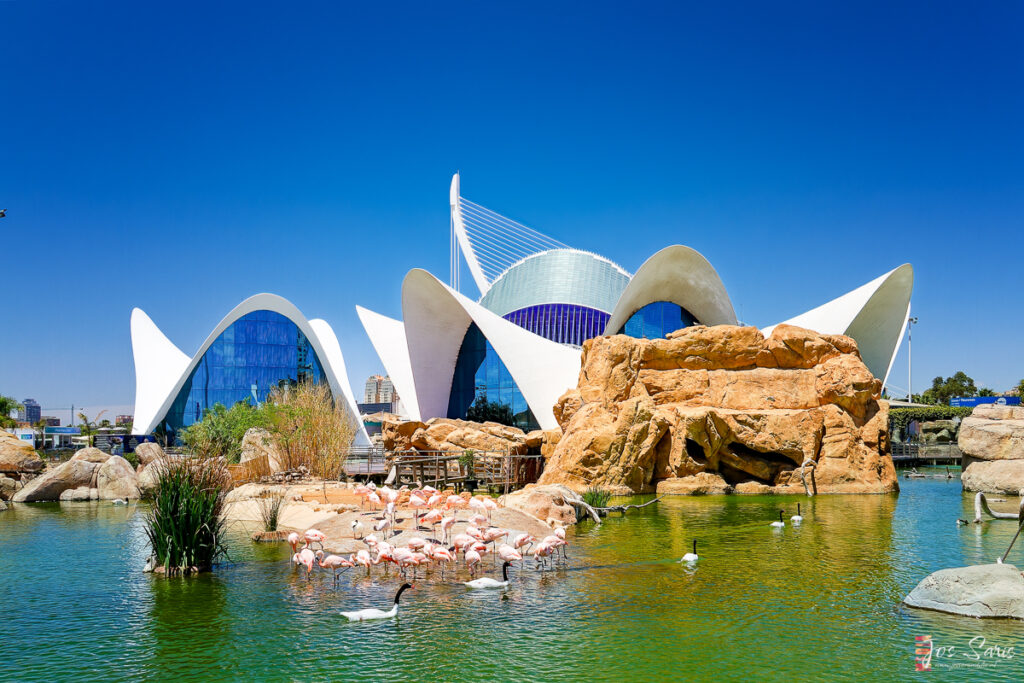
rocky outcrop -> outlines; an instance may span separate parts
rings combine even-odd
[[[964,456],[965,467],[962,476],[963,490],[1015,494],[1024,486],[1024,407],[988,404],[975,407],[970,416],[964,419],[960,426],[958,445]]]
[[[145,467],[156,461],[166,458],[166,455],[161,447],[156,442],[145,442],[138,445],[135,449],[135,453],[139,461],[141,467]]]
[[[468,449],[479,451],[508,451],[513,454],[525,454],[532,448],[541,448],[545,433],[538,431],[532,432],[528,435],[519,429],[494,422],[475,423],[463,420],[444,418],[434,418],[425,422],[413,421],[382,421],[383,444],[387,451],[401,451],[408,450],[461,452]]]
[[[903,602],[909,606],[974,617],[989,618],[1011,618],[1024,619],[1024,577],[1015,566],[1007,564],[990,564],[941,570],[928,576],[904,598]]]
[[[11,498],[15,502],[35,502],[64,500],[73,496],[80,500],[83,493],[68,494],[68,498],[61,497],[68,490],[84,489],[88,490],[88,499],[140,498],[136,475],[127,461],[119,456],[111,456],[93,448],[87,448],[79,451],[68,461],[43,473],[30,481]]]
[[[524,488],[505,495],[499,498],[499,505],[522,512],[550,526],[569,526],[575,524],[577,520],[575,508],[567,501],[566,497],[573,497],[572,491],[558,485],[549,485],[543,486],[531,483]]]
[[[732,493],[734,488],[725,481],[719,474],[711,472],[700,472],[693,475],[682,477],[660,480],[657,485],[657,494],[662,495],[666,494],[673,495],[718,495]]]
[[[283,471],[288,469],[286,456],[282,453],[272,435],[267,430],[253,427],[247,430],[241,442],[241,451],[240,464],[244,464],[256,476],[263,476]]]
[[[888,403],[879,400],[881,386],[861,360],[853,339],[780,324],[767,339],[755,327],[695,326],[678,331],[665,339],[645,340],[623,336],[599,337],[585,342],[578,386],[561,396],[553,411],[564,432],[547,461],[540,484],[562,483],[578,491],[595,484],[619,494],[668,490],[723,491],[719,479],[731,488],[746,483],[765,485],[774,493],[803,493],[798,467],[810,460],[808,481],[820,493],[881,493],[899,490],[888,448]],[[708,472],[718,478],[666,484],[661,483]]]
[[[6,431],[0,429],[0,474],[10,475],[24,473],[36,473],[42,470],[45,465],[43,461],[35,451],[30,443],[20,439]]]
[[[925,444],[946,444],[956,441],[958,426],[954,420],[934,420],[921,423],[920,427],[921,435],[921,442]]]

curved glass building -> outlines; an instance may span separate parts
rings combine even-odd
[[[337,337],[324,320],[308,320],[288,300],[269,294],[259,294],[242,302],[221,321],[191,358],[175,346],[140,308],[133,309],[131,319],[131,333],[136,375],[136,389],[134,423],[137,434],[150,434],[158,427],[163,427],[170,437],[203,418],[204,413],[218,403],[229,407],[241,401],[264,402],[275,387],[306,381],[329,384],[335,402],[342,404],[357,427],[355,443],[368,446],[369,438],[359,418]]]
[[[666,301],[657,301],[644,306],[631,315],[624,325],[616,333],[634,337],[652,339],[664,338],[667,334],[692,325],[699,324],[696,318],[685,309],[677,304]]]
[[[218,403],[227,406],[249,399],[254,405],[265,401],[273,388],[302,381],[323,382],[327,380],[321,362],[308,339],[293,321],[274,311],[260,310],[242,316],[221,333],[203,354],[176,397],[162,423],[170,434],[201,420],[206,410]]]

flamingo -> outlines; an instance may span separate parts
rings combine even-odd
[[[399,607],[399,601],[401,596],[404,591],[410,588],[415,588],[414,584],[403,583],[396,593],[393,606],[390,610],[386,611],[378,609],[369,608],[361,610],[341,613],[344,616],[351,622],[392,618],[397,615]]]
[[[387,539],[387,530],[391,525],[391,521],[385,517],[376,523],[374,527],[375,531],[382,532]]]
[[[483,503],[487,512],[488,520],[490,519],[490,515],[491,511],[497,509],[498,507],[497,503],[491,498],[488,497],[483,499]]]
[[[466,503],[465,499],[457,495],[449,495],[446,500],[445,505],[446,510],[456,509],[457,510],[465,507]]]
[[[475,514],[470,516],[469,523],[477,527],[482,527],[486,525],[488,521],[486,516],[479,514]]]
[[[300,564],[306,567],[307,575],[307,580],[309,580],[312,571],[315,558],[313,551],[307,548],[303,548],[295,557],[297,560],[297,564]]]
[[[371,557],[368,551],[364,549],[360,549],[356,554],[355,558],[355,562],[366,567],[368,577],[370,574],[370,569],[373,562]]]
[[[442,581],[444,577],[444,565],[439,563],[450,563],[455,559],[451,551],[443,546],[434,546],[430,551],[431,558],[436,562],[438,562],[441,568]]]
[[[533,536],[524,533],[516,535],[512,544],[514,548],[518,550],[526,546],[531,546],[536,540]]]
[[[545,541],[542,541],[533,548],[532,553],[538,567],[544,565],[544,559],[550,556],[552,549]]]
[[[455,521],[454,515],[450,517],[445,517],[441,520],[442,534],[442,538],[443,540],[446,536],[450,536],[451,529],[453,528]]]
[[[442,521],[443,514],[440,510],[434,509],[424,515],[422,519],[423,523],[431,525],[432,531],[432,535],[436,538],[436,527],[438,523]]]
[[[334,576],[334,583],[337,583],[339,575],[338,572],[339,569],[343,570],[353,567],[354,563],[351,558],[347,559],[337,555],[332,554],[324,557],[324,550],[318,550],[316,553],[319,567],[323,569],[332,569]]]
[[[367,502],[369,502],[374,509],[375,509],[382,504],[381,498],[375,491],[371,491],[367,497]]]
[[[489,577],[484,577],[466,582],[463,584],[471,589],[500,588],[504,588],[509,585],[508,574],[509,561],[505,561],[502,566],[503,582]]]
[[[301,538],[297,532],[291,532],[287,538],[288,543],[290,544],[294,554],[298,552],[298,544]]]
[[[439,493],[435,493],[429,496],[427,501],[427,505],[432,508],[436,508],[442,501],[442,497]]]
[[[421,551],[426,545],[426,541],[420,537],[414,536],[408,539],[407,543],[407,547],[414,551]]]
[[[419,524],[419,510],[427,506],[427,501],[415,493],[409,497],[409,506],[413,508],[415,517],[415,522],[414,526],[418,528]]]
[[[503,544],[497,548],[497,556],[505,562],[522,561],[522,555],[514,548],[508,544]]]
[[[379,544],[380,542],[373,533],[369,535],[365,536],[360,540],[369,547],[373,548]]]
[[[323,548],[323,542],[326,537],[322,532],[312,527],[305,532],[304,537],[307,545],[311,545],[315,543],[319,545]]]
[[[353,536],[354,539],[362,537],[362,535],[364,528],[363,524],[358,519],[354,519],[351,524]]]
[[[478,551],[471,549],[467,549],[464,555],[466,564],[470,571],[471,575],[473,575],[476,565],[478,565],[481,560],[481,556]]]
[[[486,513],[487,509],[486,506],[482,500],[478,498],[472,498],[468,504],[469,508],[476,511],[480,513]]]
[[[465,533],[477,540],[482,540],[484,534],[478,528],[472,525],[466,526]]]

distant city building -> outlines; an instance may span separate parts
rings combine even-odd
[[[118,426],[126,425],[133,422],[133,415],[117,415],[115,418],[115,425]]]
[[[398,397],[393,384],[389,376],[373,375],[366,380],[364,391],[364,404],[391,404],[397,402]]]
[[[47,427],[60,427],[60,418],[52,416],[42,416],[41,420],[42,419]]]
[[[34,399],[28,398],[22,401],[23,408],[18,411],[18,419],[31,424],[38,422],[41,418],[41,406]]]

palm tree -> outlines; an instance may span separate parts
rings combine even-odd
[[[83,411],[77,414],[79,419],[82,423],[82,428],[84,433],[88,438],[88,446],[93,446],[93,435],[97,428],[97,421],[90,421],[88,417]],[[106,410],[102,410],[96,415],[96,419],[106,412]]]
[[[11,397],[0,395],[0,428],[7,427],[15,427],[16,421],[9,416],[12,411],[19,410],[23,408],[21,404]]]
[[[45,429],[47,425],[45,420],[41,419],[32,424],[33,428],[37,433],[39,437],[40,441],[40,449],[45,449]]]

